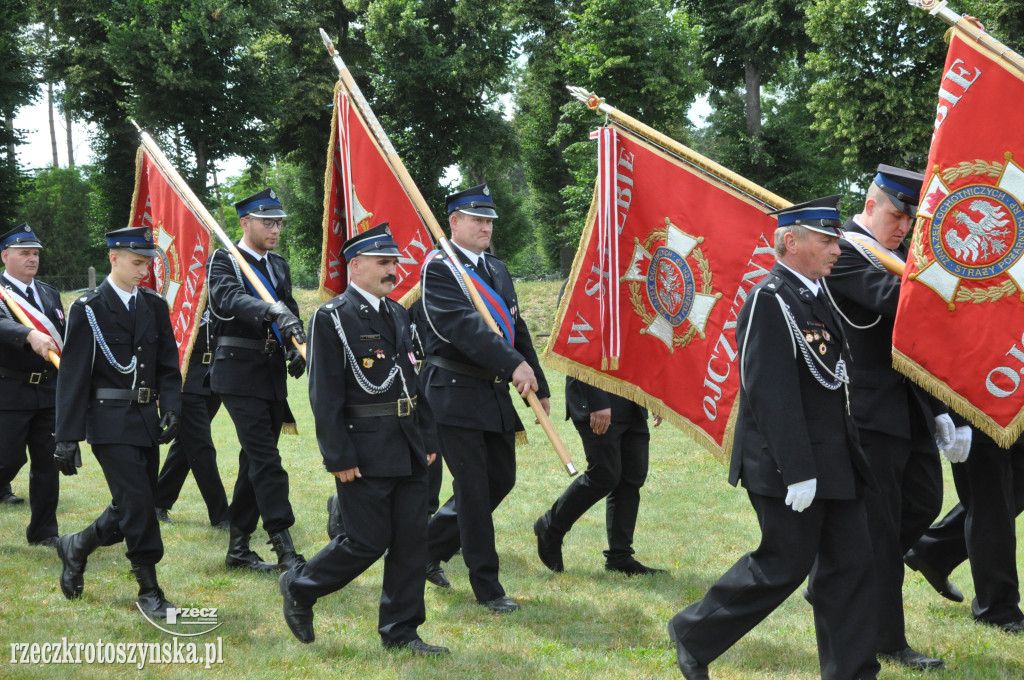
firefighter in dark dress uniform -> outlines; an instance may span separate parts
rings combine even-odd
[[[679,668],[688,680],[708,679],[708,666],[787,599],[807,577],[816,561],[814,615],[822,680],[859,680],[878,677],[875,634],[877,624],[871,604],[872,558],[862,487],[873,483],[849,410],[847,367],[849,356],[841,324],[822,290],[822,281],[839,255],[839,196],[830,196],[776,211],[780,218],[775,243],[777,262],[770,273],[751,290],[739,314],[737,328],[741,383],[729,483],[744,485],[762,531],[758,549],[744,556],[711,587],[704,598],[678,613],[669,623],[669,635],[675,644]]]
[[[153,290],[138,285],[148,275],[150,262],[157,253],[149,227],[131,227],[106,233],[111,272],[101,285],[77,299],[69,311],[66,340],[57,381],[55,451],[54,458],[61,473],[73,476],[81,465],[79,442],[85,438],[102,469],[112,496],[112,503],[86,530],[60,537],[57,548],[63,567],[59,586],[68,600],[82,595],[87,556],[97,547],[126,541],[126,554],[139,585],[138,605],[146,615],[164,618],[169,605],[157,581],[155,566],[164,554],[153,498],[159,466],[159,445],[168,443],[177,435],[181,384],[177,347],[166,301]]]
[[[29,482],[31,517],[26,533],[29,544],[55,547],[58,533],[56,514],[59,496],[59,476],[53,460],[55,411],[56,369],[48,358],[49,351],[59,352],[63,342],[65,319],[59,291],[36,279],[42,245],[28,224],[21,224],[0,237],[0,254],[4,267],[0,285],[32,319],[38,329],[30,329],[20,322],[9,307],[0,302],[0,433],[0,488],[10,492],[10,483],[26,462],[26,448],[30,462]]]
[[[428,466],[437,462],[432,419],[426,403],[418,393],[409,318],[406,310],[386,296],[394,289],[399,251],[386,222],[347,240],[342,249],[352,279],[344,292],[319,308],[309,323],[309,393],[316,424],[317,439],[325,467],[343,487],[339,497],[345,530],[309,561],[281,574],[279,580],[287,625],[302,643],[314,641],[312,607],[319,598],[343,588],[384,555],[384,571],[378,629],[385,648],[404,648],[421,655],[444,655],[450,650],[422,642],[416,629],[425,621],[424,590],[425,581]]]

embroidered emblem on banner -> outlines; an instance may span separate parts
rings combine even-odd
[[[683,232],[665,218],[666,227],[653,230],[643,242],[634,237],[634,252],[626,273],[619,281],[628,282],[630,305],[646,326],[640,332],[654,337],[665,343],[671,353],[677,347],[685,347],[698,335],[703,341],[705,326],[716,301],[722,297],[722,293],[714,293],[712,287],[712,273],[709,262],[700,247],[705,237],[693,237]]]
[[[957,302],[983,303],[995,301],[1017,292],[1024,292],[1024,206],[1024,169],[1012,161],[1012,154],[1005,153],[1005,163],[981,161],[963,162],[942,171],[937,167],[923,196],[911,249],[918,272],[912,274],[911,278],[924,284],[945,300],[951,311]],[[925,242],[931,257],[925,254]]]
[[[155,280],[155,288],[167,302],[170,308],[174,309],[177,294],[184,280],[183,270],[179,254],[174,243],[176,237],[164,230],[162,223],[157,224],[155,240],[157,255],[153,261],[152,274]],[[149,231],[145,235],[149,237]]]

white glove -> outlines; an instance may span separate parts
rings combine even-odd
[[[953,445],[943,450],[944,455],[950,463],[961,463],[967,460],[969,455],[972,438],[972,430],[970,426],[961,426],[956,428],[955,441]]]
[[[934,417],[935,427],[935,441],[939,450],[944,451],[953,446],[956,440],[956,427],[951,417],[947,414],[941,414]]]
[[[816,493],[816,478],[788,485],[788,492],[784,503],[791,506],[794,511],[801,512],[811,505]]]

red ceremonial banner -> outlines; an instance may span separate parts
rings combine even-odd
[[[619,128],[598,130],[599,171],[595,196],[545,353],[546,362],[557,369],[640,403],[692,434],[701,445],[723,462],[729,458],[732,436],[731,417],[739,386],[735,330],[737,315],[751,288],[769,272],[774,263],[773,237],[778,222],[765,213],[774,207]]]
[[[348,283],[347,270],[341,247],[345,240],[382,222],[387,222],[401,253],[397,270],[398,282],[391,297],[401,300],[418,284],[421,264],[433,247],[429,232],[404,187],[389,164],[380,144],[387,144],[389,152],[396,153],[375,117],[368,124],[360,109],[372,114],[361,93],[348,93],[341,80],[337,84],[326,170],[320,293],[323,297],[330,298],[344,291]]]
[[[206,264],[210,249],[210,235],[201,218],[193,212],[172,180],[163,174],[158,165],[141,146],[136,154],[136,183],[133,197],[131,227],[145,226],[151,229],[157,253],[150,266],[150,274],[141,284],[160,293],[168,303],[183,377],[188,365],[188,359],[195,339],[201,312],[205,307],[207,291],[206,280]]]
[[[1024,226],[1024,86],[1024,61],[1007,48],[1002,56],[954,26],[938,95],[937,114],[921,202],[904,275],[893,338],[894,365],[1006,447],[1015,442],[1024,427],[1024,387],[1021,383],[1024,372]]]

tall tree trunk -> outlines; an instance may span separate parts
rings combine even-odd
[[[747,61],[744,65],[745,75],[745,108],[747,132],[753,139],[760,140],[762,136],[762,114],[760,97],[761,93],[761,81],[762,69]]]
[[[53,84],[48,82],[47,85],[47,95],[48,117],[52,156],[52,165],[55,169],[59,166],[55,128],[54,113],[53,90]]]
[[[196,156],[196,166],[197,170],[196,183],[197,193],[201,196],[207,196],[207,159],[205,151],[205,143],[201,140],[196,140],[193,144]]]
[[[73,139],[72,116],[67,94],[65,88],[64,107],[66,130],[66,140],[68,163],[69,168],[75,168]]]
[[[219,188],[219,185],[215,163],[211,167],[214,191],[218,207],[218,213],[219,221],[222,226],[226,224],[224,218],[224,208],[222,199]]]
[[[9,138],[7,145],[7,160],[11,168],[16,167],[16,145],[13,134]],[[8,112],[5,116],[5,124],[9,132],[14,130],[14,116]]]

